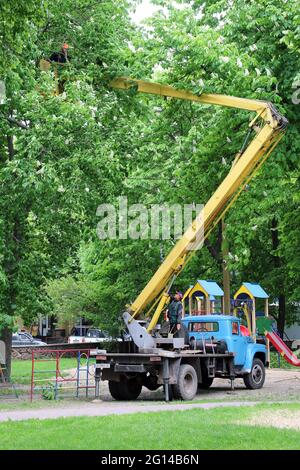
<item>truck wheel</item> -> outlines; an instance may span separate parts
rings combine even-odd
[[[109,390],[113,398],[117,400],[133,400],[137,399],[141,392],[142,384],[135,378],[128,379],[124,378],[119,382],[109,381]]]
[[[109,384],[109,390],[112,397],[116,400],[122,400],[121,395],[120,386],[120,382],[113,381],[109,380],[108,386]]]
[[[265,379],[265,369],[264,365],[260,359],[256,358],[253,361],[252,365],[251,372],[243,377],[244,383],[247,389],[259,389],[263,387]]]
[[[174,398],[185,400],[192,400],[195,396],[197,392],[197,388],[198,384],[197,374],[195,370],[191,365],[187,364],[180,365],[177,384],[173,385],[172,389]]]

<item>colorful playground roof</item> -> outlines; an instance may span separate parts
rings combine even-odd
[[[242,285],[251,296],[255,298],[260,298],[265,299],[269,298],[268,294],[265,291],[259,284],[247,282],[244,282]]]
[[[215,281],[209,280],[197,280],[197,281],[203,288],[207,293],[210,296],[224,296],[224,292],[223,291]]]
[[[183,296],[183,300],[185,300],[185,298],[189,296],[190,293],[194,286],[192,285],[189,286],[189,287],[185,292]]]

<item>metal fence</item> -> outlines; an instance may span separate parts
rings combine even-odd
[[[90,357],[90,349],[48,349],[47,351],[40,349],[34,349],[32,352],[32,363],[30,392],[29,396],[31,402],[36,397],[41,397],[49,400],[67,397],[78,398],[84,396],[89,399],[92,391],[94,396],[96,395],[95,372],[95,358]]]

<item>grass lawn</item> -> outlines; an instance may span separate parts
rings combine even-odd
[[[300,431],[293,429],[278,429],[274,427],[262,427],[255,425],[246,425],[250,419],[263,413],[281,412],[286,416],[291,413],[300,411],[300,404],[284,405],[260,405],[251,409],[246,407],[203,410],[195,409],[186,411],[151,413],[141,413],[129,415],[98,417],[62,418],[54,420],[29,420],[21,422],[12,422],[0,423],[0,449],[91,449],[100,450],[129,449],[164,450],[195,449],[199,450],[206,449],[300,449]]]
[[[295,366],[292,365],[287,362],[283,357],[279,357],[279,362],[278,361],[278,353],[273,351],[271,351],[270,354],[270,367],[273,368],[288,369],[295,370]],[[279,363],[280,361],[280,366],[279,368]]]
[[[3,411],[27,410],[34,409],[57,408],[74,407],[80,407],[82,403],[90,403],[91,399],[82,398],[70,399],[66,400],[64,399],[52,400],[48,400],[38,399],[31,402],[30,403],[29,399],[27,394],[25,399],[17,399],[11,398],[10,400],[6,400],[0,401],[0,415],[2,410]]]
[[[12,360],[12,380],[17,384],[29,384],[31,381],[32,364],[31,360]],[[44,379],[48,378],[55,377],[56,362],[54,358],[53,359],[40,362],[35,362],[35,373],[36,379]],[[59,368],[61,371],[78,367],[77,366],[77,358],[61,358],[59,362]],[[83,367],[86,363],[85,359],[81,359]],[[90,364],[95,363],[94,359],[90,360]]]

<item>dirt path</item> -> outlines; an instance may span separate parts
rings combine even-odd
[[[89,404],[83,404],[79,407],[55,408],[28,410],[2,411],[0,415],[0,422],[11,420],[16,421],[31,419],[54,419],[64,417],[80,417],[84,416],[93,417],[97,416],[118,415],[137,413],[169,411],[180,411],[192,409],[208,409],[220,407],[227,407],[254,406],[259,403],[253,402],[224,402],[208,403],[168,404],[164,403],[150,404],[135,403],[105,402],[96,400]]]
[[[263,388],[259,390],[247,390],[242,379],[236,379],[234,383],[236,388],[231,392],[230,385],[230,381],[222,379],[215,379],[210,389],[206,390],[200,391],[196,397],[197,400],[203,400],[207,401],[214,400],[224,401],[222,400],[239,401],[243,400],[256,401],[283,401],[287,400],[300,402],[300,370],[297,368],[291,370],[275,369],[266,370],[266,380]],[[154,401],[164,401],[164,393],[161,386],[157,391],[152,392],[145,388],[143,388],[139,398],[135,403]],[[101,399],[104,401],[113,401],[108,388],[108,382],[101,382]]]
[[[300,430],[300,410],[288,410],[280,409],[282,410],[263,411],[256,415],[252,416],[246,421],[241,422],[237,422],[237,424],[245,424],[248,426],[262,426],[273,427],[283,429],[294,429],[298,431]]]
[[[222,379],[215,379],[212,386],[209,390],[200,391],[196,397],[196,400],[224,400],[241,401],[245,400],[252,401],[283,401],[288,400],[300,402],[300,371],[296,367],[295,370],[286,370],[272,369],[266,371],[266,380],[263,388],[258,390],[247,390],[242,379],[235,379],[235,388],[232,392],[230,389],[230,381]],[[164,395],[162,387],[155,392],[151,392],[144,388],[140,396],[140,400],[164,400]],[[101,386],[102,400],[111,400],[106,381]]]

